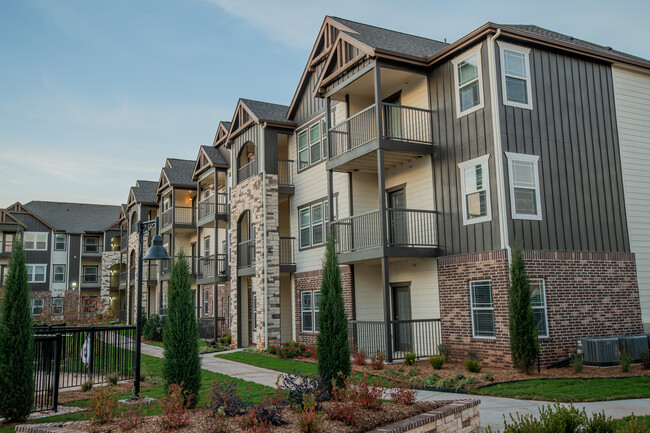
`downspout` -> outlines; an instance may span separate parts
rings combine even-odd
[[[263,198],[263,240],[264,280],[264,348],[268,347],[268,281],[267,274],[268,270],[267,255],[267,211],[266,188],[265,140],[265,130],[267,126],[267,122],[264,122],[261,128],[262,132],[261,137],[260,155],[263,151],[263,157],[259,159],[263,166],[262,174]]]
[[[500,218],[500,237],[501,247],[507,249],[508,267],[510,268],[512,257],[512,252],[510,246],[507,219],[507,212],[505,204],[505,188],[502,143],[500,129],[500,116],[496,80],[496,65],[494,49],[494,43],[501,33],[501,29],[497,29],[496,33],[488,39],[488,62],[489,80],[492,110],[492,122],[493,134],[495,142],[495,163],[497,174],[497,196]]]

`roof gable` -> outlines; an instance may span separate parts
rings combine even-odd
[[[289,107],[284,105],[246,99],[239,99],[228,133],[228,141],[226,145],[229,147],[228,142],[244,131],[253,124],[260,124],[265,123],[274,126],[294,128],[296,124],[286,119]]]
[[[30,215],[46,226],[52,230],[56,230],[52,225],[45,221],[31,210],[24,206],[19,202],[17,202],[7,208],[6,211],[16,214],[26,214]]]
[[[26,229],[26,225],[22,222],[14,217],[9,211],[5,209],[1,209],[0,212],[0,225],[12,225],[20,226]]]
[[[226,169],[230,166],[217,147],[201,146],[196,161],[192,177],[193,180],[197,180],[200,175],[209,168],[217,167]]]
[[[231,122],[221,121],[218,126],[215,135],[213,142],[213,147],[217,147],[222,144],[227,140],[229,130],[231,126]]]

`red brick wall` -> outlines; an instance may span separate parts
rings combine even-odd
[[[540,358],[543,365],[564,358],[575,349],[577,337],[641,333],[642,327],[634,254],[624,253],[601,253],[524,251],[528,278],[541,278],[545,280],[549,337],[540,339],[542,350]],[[449,346],[455,359],[463,359],[469,351],[476,351],[486,365],[510,365],[508,318],[508,279],[507,258],[505,250],[483,253],[439,258],[438,265],[443,344]],[[472,337],[469,285],[471,280],[492,280],[496,339],[480,339]]]
[[[296,331],[297,341],[308,344],[316,345],[317,333],[307,333],[301,332],[302,328],[301,311],[301,292],[309,290],[320,290],[322,279],[322,270],[311,271],[295,274],[295,290],[296,308],[295,312],[296,318]],[[342,293],[344,299],[345,309],[349,319],[354,319],[354,310],[352,284],[352,274],[350,266],[341,266]]]

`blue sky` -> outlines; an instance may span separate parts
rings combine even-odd
[[[211,144],[219,120],[229,120],[239,97],[289,104],[324,16],[328,14],[441,40],[454,41],[486,22],[534,24],[650,59],[650,1],[556,1],[464,1],[431,1],[333,0],[326,2],[297,1],[201,0],[1,0],[0,11],[0,208],[17,201],[46,200],[117,204],[126,201],[129,187],[138,179],[157,180],[166,157],[195,159],[199,145]]]

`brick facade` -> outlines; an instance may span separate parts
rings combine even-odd
[[[542,350],[540,358],[543,365],[567,357],[576,347],[576,340],[581,337],[640,333],[642,329],[635,261],[634,255],[627,253],[600,253],[523,251],[529,278],[543,278],[545,283],[549,337],[540,339]],[[451,356],[455,359],[463,359],[469,351],[476,351],[485,364],[512,366],[509,349],[508,296],[508,264],[506,250],[483,253],[439,258],[438,266],[443,343],[451,349]],[[478,280],[491,280],[495,322],[495,338],[472,338],[472,330],[469,283]]]

